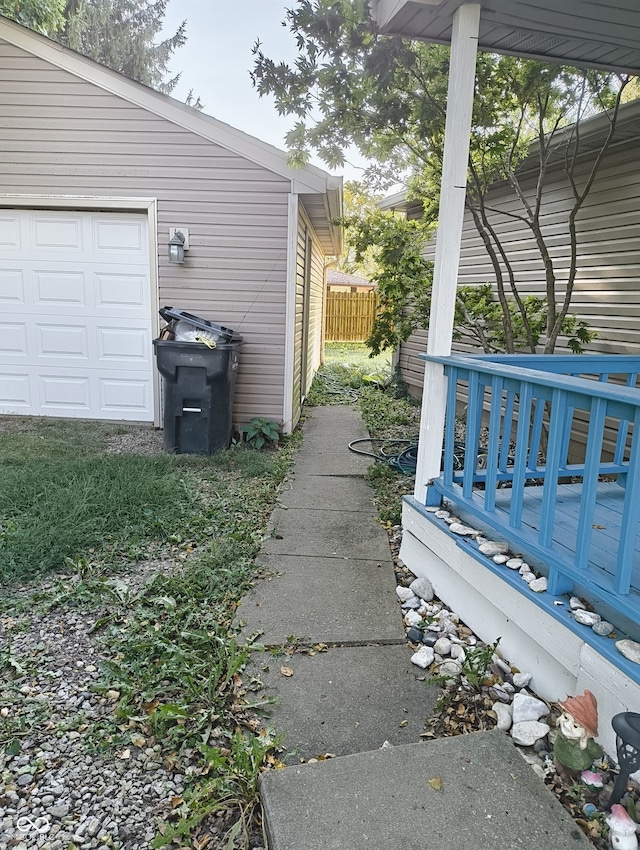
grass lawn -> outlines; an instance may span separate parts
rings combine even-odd
[[[392,370],[392,351],[387,351],[373,357],[370,356],[370,351],[363,343],[349,342],[327,342],[324,351],[325,365],[330,367],[336,365],[344,365],[373,374],[385,373],[390,374]]]
[[[207,457],[163,454],[153,431],[133,427],[46,419],[0,419],[0,463],[3,469],[0,510],[0,703],[6,713],[0,731],[0,751],[17,756],[24,736],[47,736],[41,711],[34,714],[20,689],[33,669],[34,659],[17,655],[10,636],[28,629],[32,615],[71,609],[91,612],[101,660],[98,691],[116,688],[119,696],[112,718],[87,733],[95,750],[108,753],[140,741],[162,744],[162,751],[179,761],[183,754],[205,779],[192,786],[171,825],[158,836],[155,847],[168,845],[174,836],[184,836],[183,846],[201,821],[218,811],[237,811],[236,823],[250,823],[260,768],[276,744],[245,707],[240,675],[251,649],[237,644],[231,628],[236,604],[255,576],[254,558],[260,548],[279,487],[289,467],[298,436],[285,438],[276,450],[259,451],[240,445]]]
[[[236,604],[257,574],[254,559],[267,532],[267,523],[300,436],[283,439],[277,449],[259,451],[240,445],[208,457],[167,455],[162,451],[161,436],[149,429],[110,424],[0,417],[0,463],[4,472],[0,498],[0,680],[0,703],[8,713],[0,729],[0,752],[18,756],[23,738],[35,738],[46,748],[46,711],[21,693],[38,660],[21,656],[10,636],[28,629],[34,614],[87,611],[100,659],[97,693],[118,693],[112,715],[86,732],[88,746],[110,758],[129,748],[161,745],[162,758],[188,763],[193,778],[169,821],[163,824],[152,846],[199,847],[198,833],[218,811],[228,829],[228,847],[249,847],[248,828],[258,810],[257,779],[262,768],[275,762],[276,737],[262,728],[242,673],[252,648],[237,644],[232,626]],[[318,403],[357,402],[372,436],[388,439],[413,431],[419,410],[414,403],[381,389],[391,370],[372,371],[362,346],[335,347],[336,363],[324,366],[309,395]],[[374,465],[370,474],[383,520],[394,523],[400,508],[400,495],[411,487],[410,479],[382,463]],[[10,779],[0,770],[0,782]]]

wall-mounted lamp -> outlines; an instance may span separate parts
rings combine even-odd
[[[179,264],[184,264],[185,260],[185,251],[189,249],[189,234],[188,229],[173,227],[169,229],[168,256],[170,263]]]

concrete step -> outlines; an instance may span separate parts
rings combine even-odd
[[[592,846],[562,806],[531,769],[508,737],[497,730],[407,745],[395,746],[310,764],[301,764],[263,774],[260,783],[270,850],[456,850],[587,850]]]

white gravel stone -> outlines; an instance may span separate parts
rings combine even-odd
[[[594,633],[600,636],[607,636],[614,631],[614,626],[610,623],[606,621],[601,620],[593,625],[592,629]]]
[[[574,615],[576,622],[588,626],[592,626],[601,621],[601,616],[594,612],[582,609],[576,609]]]
[[[396,593],[398,597],[401,601],[405,601],[415,596],[414,592],[408,587],[398,585],[396,588]]]
[[[411,656],[411,662],[415,665],[423,669],[428,668],[433,662],[436,654],[432,648],[425,646],[421,646],[416,653]]]
[[[532,571],[530,565],[527,563],[523,561],[519,569],[520,574],[522,575],[531,571]]]
[[[510,703],[512,695],[509,691],[505,689],[503,685],[496,683],[490,689],[490,693],[499,700],[505,703]]]
[[[476,537],[480,532],[477,530],[460,523],[451,523],[450,528],[451,532],[457,534],[461,536],[471,536]]]
[[[498,667],[504,674],[511,674],[511,668],[509,664],[505,661],[498,655],[494,653],[492,657],[492,663]]]
[[[522,566],[524,562],[521,558],[512,558],[505,562],[505,566],[513,570],[519,570]]]
[[[526,721],[536,721],[549,714],[549,708],[546,703],[524,692],[514,694],[512,708],[512,715],[514,724]]]
[[[425,602],[432,602],[434,595],[434,590],[430,581],[425,577],[418,577],[410,584],[409,588],[414,594]]]
[[[459,661],[451,659],[446,659],[440,666],[438,671],[440,675],[447,676],[456,677],[460,675],[463,667]]]
[[[450,517],[451,516],[450,512],[446,510],[440,509],[435,512],[435,516],[440,519],[446,519]]]
[[[538,593],[545,592],[548,586],[548,581],[545,576],[532,580],[528,585],[530,589],[534,592]]]
[[[530,720],[517,723],[513,723],[511,730],[511,736],[515,744],[522,746],[533,746],[535,742],[546,736],[550,732],[550,727],[545,723],[534,720]]]
[[[585,609],[586,607],[582,600],[579,598],[574,596],[570,598],[569,602],[571,610]]]
[[[634,641],[629,639],[625,639],[618,641],[616,641],[615,646],[622,655],[629,660],[635,663],[640,663],[640,643]]]
[[[528,572],[521,573],[521,578],[528,584],[530,584],[537,579],[533,572],[527,571]]]
[[[440,637],[436,642],[433,647],[435,652],[442,656],[449,655],[452,647],[451,641],[446,637]]]
[[[461,645],[452,643],[450,653],[450,657],[455,660],[462,664],[466,658],[466,654],[463,647]]]
[[[500,554],[506,554],[509,549],[508,543],[497,541],[487,541],[479,546],[480,553],[481,552],[489,557],[493,557]]]
[[[492,560],[497,564],[500,565],[506,564],[510,559],[508,555],[504,554],[498,554],[493,556]]]
[[[411,627],[415,626],[422,621],[422,617],[417,611],[413,610],[408,610],[404,616],[404,621],[407,625]]]
[[[533,678],[532,673],[528,672],[519,672],[514,674],[513,675],[513,683],[516,688],[523,688],[528,686]]]
[[[413,595],[411,597],[401,602],[401,604],[403,609],[419,609],[423,603],[417,596]]]
[[[495,702],[492,706],[492,710],[497,714],[497,728],[505,732],[511,728],[512,724],[511,706],[502,702]]]

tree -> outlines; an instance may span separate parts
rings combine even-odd
[[[51,35],[58,31],[64,25],[64,14],[65,0],[0,0],[0,15],[7,17],[28,28],[46,35]]]
[[[373,194],[367,190],[366,186],[356,181],[346,181],[343,190],[344,217],[342,221],[345,228],[345,248],[336,265],[336,269],[347,274],[358,275],[369,280],[377,271],[373,245],[363,246],[361,241],[359,251],[356,247],[356,239],[359,226],[378,210],[378,202],[382,200],[382,195]]]
[[[157,43],[155,39],[161,29],[169,0],[66,0],[64,15],[65,21],[64,27],[57,37],[61,43],[131,78],[165,93],[169,93],[176,87],[180,74],[167,80],[167,65],[174,51],[186,42],[186,21],[181,24],[174,35]]]
[[[576,221],[615,131],[618,105],[629,79],[500,56],[479,54],[470,157],[468,207],[493,265],[502,330],[494,339],[502,338],[504,350],[513,351],[523,346],[535,352],[541,336],[537,333],[541,309],[545,314],[544,351],[553,352],[568,323],[574,325],[574,344],[577,349],[591,337],[584,323],[572,322],[568,312],[575,282],[577,251]],[[406,180],[412,197],[422,200],[427,225],[436,222],[444,139],[449,53],[448,48],[379,34],[370,18],[367,0],[299,0],[284,21],[296,38],[299,54],[293,65],[277,64],[266,56],[259,42],[254,46],[253,82],[260,95],[273,95],[279,113],[298,117],[286,140],[295,163],[302,163],[313,150],[330,166],[342,166],[346,147],[352,144],[376,164],[366,175],[376,187]],[[507,181],[523,209],[514,216],[529,227],[543,263],[547,297],[532,300],[522,295],[506,250],[494,225],[486,201],[488,189],[497,181]],[[551,160],[562,156],[575,201],[566,225],[571,254],[571,270],[568,281],[558,275],[541,226],[545,181]],[[611,128],[588,177],[580,183],[576,167],[581,149],[581,123],[598,110],[605,110]],[[532,202],[524,191],[518,172],[535,139],[537,146],[538,185]]]

